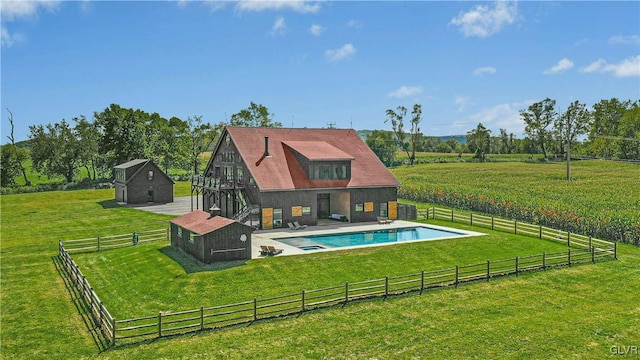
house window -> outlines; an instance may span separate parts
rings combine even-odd
[[[302,209],[302,215],[310,215],[311,213],[311,207],[307,206],[303,206]]]
[[[237,170],[237,181],[238,183],[242,183],[244,179],[243,176],[243,169],[240,167],[238,167]]]
[[[363,212],[364,210],[364,204],[362,203],[358,204],[356,204],[355,211],[358,212]]]
[[[388,203],[384,202],[385,203],[380,203],[380,216],[383,217],[387,217],[388,215]]]
[[[193,244],[197,239],[198,241],[199,236],[198,234],[191,232],[189,238],[189,242]]]
[[[279,209],[273,209],[273,226],[274,228],[278,228],[282,227],[282,210],[281,208]]]
[[[154,176],[154,172],[153,170],[149,170],[148,173],[148,180],[151,181],[152,181]]]
[[[181,238],[182,238],[182,227],[179,227],[178,225],[177,230],[177,236]]]
[[[233,167],[229,166],[227,166],[224,168],[225,178],[228,181],[233,181]]]
[[[225,137],[225,143],[228,147],[230,144],[231,140],[229,135],[227,134]]]

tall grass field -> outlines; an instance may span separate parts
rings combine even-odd
[[[290,317],[227,329],[161,339],[107,349],[100,347],[59,271],[57,260],[58,240],[118,234],[167,227],[169,217],[115,205],[112,189],[8,195],[1,196],[0,241],[0,350],[2,359],[201,359],[396,358],[519,358],[600,359],[640,344],[640,248],[620,243],[618,250],[619,260],[532,273],[448,289],[397,297],[356,302]],[[73,255],[111,313],[119,319],[165,311],[177,311],[274,295],[368,279],[516,256],[555,251],[562,245],[480,228],[471,228],[489,235],[465,239],[416,243],[295,256],[260,259],[218,268],[187,267],[175,261],[165,242],[94,253]],[[535,179],[529,172],[517,168],[512,172],[525,182]],[[436,224],[470,228],[462,225],[440,222]],[[588,169],[581,175],[589,178]]]

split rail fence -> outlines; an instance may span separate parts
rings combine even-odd
[[[67,243],[78,244],[77,242],[60,241],[60,255],[70,276],[88,304],[95,323],[111,346],[126,339],[146,339],[227,327],[250,323],[260,320],[292,315],[312,310],[330,307],[356,300],[397,295],[413,292],[422,294],[426,290],[449,287],[456,287],[467,282],[489,281],[494,278],[559,267],[617,259],[617,247],[615,243],[526,224],[472,215],[474,226],[482,223],[495,229],[504,228],[519,234],[525,234],[551,240],[566,242],[569,246],[567,251],[525,256],[466,265],[459,265],[449,268],[357,282],[347,282],[336,286],[311,290],[303,290],[297,293],[262,299],[257,298],[238,303],[174,312],[160,312],[156,315],[117,320],[108,312],[66,249]],[[432,209],[429,216],[441,219],[446,213],[449,219],[463,219],[447,210]],[[79,247],[85,252],[87,247]]]

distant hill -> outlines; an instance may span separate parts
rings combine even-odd
[[[458,143],[465,144],[467,143],[466,135],[458,135],[436,136],[431,136],[427,135],[426,137],[433,137],[441,139],[442,141],[446,141],[450,139],[455,139]],[[357,134],[364,140],[365,140],[367,135],[374,131],[372,130],[356,130]]]

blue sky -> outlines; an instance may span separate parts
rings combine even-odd
[[[104,110],[111,103],[161,114],[164,118],[200,115],[211,124],[223,121],[253,102],[265,105],[287,127],[327,127],[330,122],[341,128],[370,129],[391,129],[385,118],[385,109],[423,104],[422,132],[428,135],[465,134],[481,122],[496,135],[501,127],[521,138],[524,125],[517,112],[547,97],[557,100],[557,109],[563,111],[575,99],[590,106],[603,98],[640,99],[640,1],[615,2],[417,2],[382,2],[268,1],[246,2],[151,1],[1,2],[1,59],[2,143],[6,143],[9,127],[7,107],[14,113],[16,140],[28,139],[28,125],[53,123]]]

